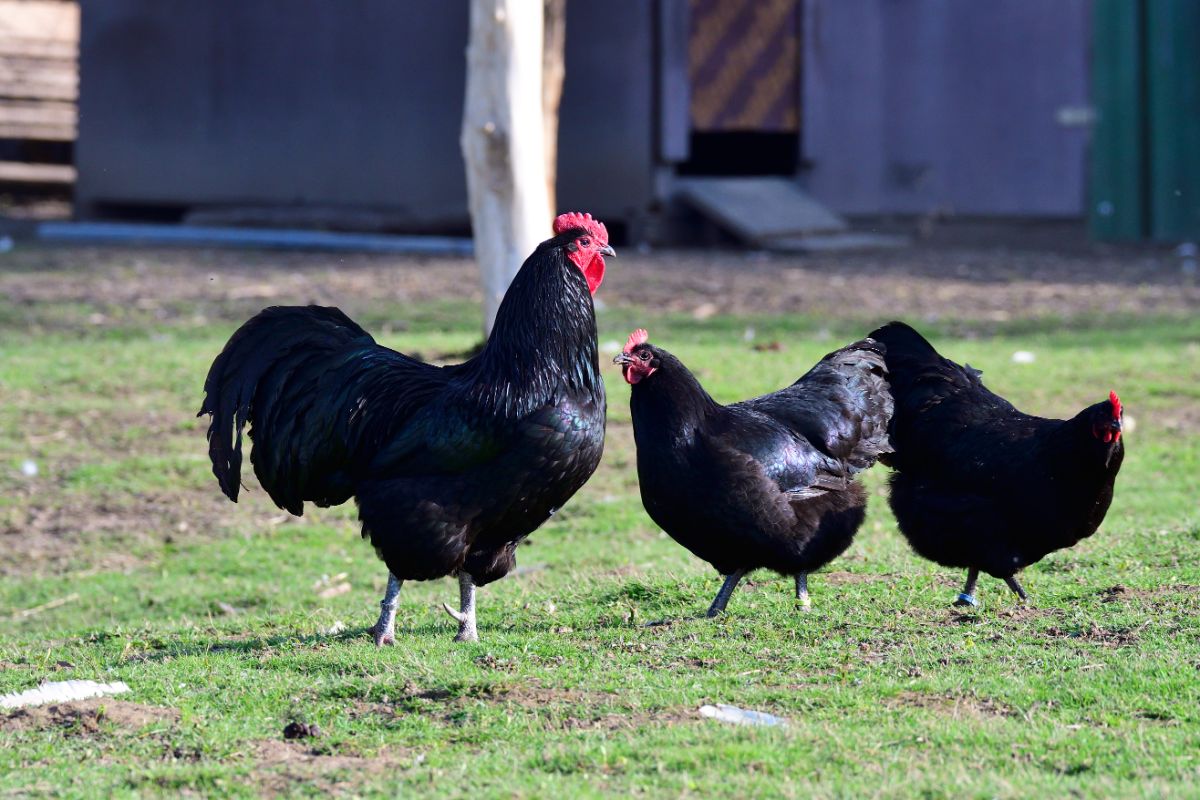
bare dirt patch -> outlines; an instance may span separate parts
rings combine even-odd
[[[232,514],[225,506],[229,505],[215,490],[208,497],[186,492],[143,493],[136,497],[109,497],[93,494],[78,497],[74,502],[65,502],[52,491],[42,493],[46,500],[31,498],[0,513],[0,575],[48,573],[59,573],[75,568],[100,571],[131,569],[143,563],[138,551],[191,539],[210,537],[232,524]],[[204,519],[204,525],[196,525],[196,519]]]
[[[997,611],[997,618],[1008,619],[1022,622],[1040,619],[1055,618],[1060,618],[1065,615],[1063,610],[1058,608],[1045,608],[1029,605],[1016,605]]]
[[[256,764],[252,773],[254,786],[264,797],[291,796],[301,784],[308,791],[315,789],[324,794],[335,794],[351,789],[354,784],[363,780],[384,775],[405,764],[414,765],[420,757],[410,751],[391,748],[370,757],[321,751],[305,743],[268,740],[254,743],[250,754]]]
[[[1016,604],[995,610],[995,617],[1000,620],[1022,623],[1044,619],[1056,619],[1064,616],[1064,611],[1058,608]],[[988,609],[977,610],[954,607],[944,612],[945,616],[939,619],[937,624],[961,626],[971,625],[984,626],[992,622]]]
[[[1192,595],[1200,593],[1200,586],[1185,584],[1168,585],[1155,587],[1151,589],[1140,589],[1118,584],[1101,590],[1097,593],[1103,603],[1111,603],[1158,599],[1171,596]]]
[[[904,691],[885,702],[889,708],[917,708],[930,711],[939,715],[955,718],[980,718],[1017,716],[1018,712],[1010,706],[996,700],[968,695],[925,693],[913,691]]]
[[[1100,590],[1097,594],[1103,604],[1116,604],[1135,608],[1158,615],[1165,614],[1190,618],[1195,616],[1195,612],[1200,609],[1200,586],[1188,584],[1178,584],[1158,586],[1146,589],[1130,587],[1120,584]]]
[[[590,714],[572,714],[557,721],[556,728],[571,731],[589,730],[610,731],[627,731],[640,730],[649,727],[666,727],[696,723],[704,719],[697,709],[675,708],[665,708],[657,710],[643,710],[623,712],[597,712]]]
[[[609,271],[600,298],[609,305],[630,305],[705,318],[714,314],[798,314],[878,319],[898,317],[971,321],[975,328],[1022,319],[1100,314],[1186,313],[1200,308],[1200,285],[1181,271],[1178,258],[1166,250],[1109,248],[1085,245],[1064,252],[1045,248],[1045,242],[1023,245],[1018,234],[1008,244],[982,240],[922,244],[897,251],[806,256],[704,250],[637,252],[627,248]],[[354,317],[372,309],[386,318],[388,306],[479,300],[478,275],[470,259],[381,255],[22,246],[7,256],[0,278],[0,297],[7,297],[13,322],[53,329],[93,329],[134,324],[190,326],[222,319],[236,324],[266,305],[315,303],[340,306]],[[402,330],[404,319],[391,323]]]
[[[135,731],[155,724],[172,725],[179,720],[178,709],[146,705],[125,701],[99,698],[70,703],[38,706],[12,711],[0,716],[0,731],[12,731],[58,729],[69,735],[87,736],[100,734],[109,726]]]
[[[510,684],[472,684],[422,689],[413,684],[407,684],[404,695],[391,704],[374,704],[371,708],[392,707],[404,711],[421,709],[436,705],[455,706],[473,702],[501,703],[529,708],[539,708],[554,704],[570,704],[588,702],[597,698],[610,697],[610,695],[580,690],[545,686],[536,680]]]
[[[1151,425],[1172,434],[1180,436],[1191,436],[1200,434],[1200,405],[1190,402],[1182,402],[1177,404],[1161,407],[1155,410],[1150,421]]]
[[[1140,639],[1140,632],[1145,625],[1130,629],[1116,629],[1100,627],[1093,622],[1086,626],[1077,628],[1065,628],[1057,626],[1049,627],[1043,631],[1044,635],[1058,639],[1075,639],[1108,647],[1120,647],[1136,645]]]
[[[833,585],[847,585],[895,581],[897,576],[889,574],[856,573],[841,571],[833,571],[825,573],[818,573],[814,576]]]
[[[383,715],[391,717],[406,714],[422,714],[440,718],[445,724],[458,724],[465,713],[478,704],[499,705],[515,712],[527,713],[540,718],[545,728],[563,730],[631,730],[650,725],[673,725],[700,720],[698,713],[693,709],[672,708],[656,709],[624,708],[615,694],[546,686],[535,680],[519,683],[444,687],[423,690],[411,685],[403,697],[391,702],[379,703],[359,701],[352,703],[351,716]]]

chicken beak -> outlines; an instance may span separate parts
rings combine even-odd
[[[622,352],[613,358],[613,364],[627,365],[628,364],[633,363],[633,359],[630,354]]]
[[[616,253],[610,245],[606,244],[599,248],[598,248],[596,252],[604,256],[612,258],[616,258]]]

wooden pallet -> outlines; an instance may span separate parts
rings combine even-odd
[[[35,141],[68,142],[76,139],[77,123],[79,10],[77,3],[60,0],[0,0],[0,139]]]
[[[56,186],[73,184],[76,179],[76,172],[74,167],[69,165],[14,162],[0,161],[0,183],[17,183],[29,185]]]

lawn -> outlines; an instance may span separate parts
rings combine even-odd
[[[519,550],[517,573],[479,591],[480,644],[454,644],[455,625],[438,606],[458,596],[452,579],[404,585],[394,647],[376,649],[368,636],[387,573],[357,532],[352,505],[290,517],[272,506],[250,476],[240,504],[224,501],[209,470],[198,407],[205,370],[239,320],[268,302],[309,302],[280,266],[234,280],[206,262],[138,273],[139,256],[90,252],[92,266],[72,263],[72,251],[46,251],[8,268],[0,319],[0,695],[48,680],[125,681],[129,694],[70,706],[0,714],[0,796],[285,795],[592,796],[600,795],[841,797],[1200,796],[1200,314],[1175,308],[993,315],[951,314],[914,320],[946,355],[982,369],[990,386],[1035,414],[1068,416],[1118,390],[1132,422],[1113,506],[1100,532],[1074,549],[1053,554],[1022,575],[1033,602],[1021,608],[998,580],[981,580],[982,609],[965,613],[950,606],[964,575],[915,558],[899,535],[885,500],[885,468],[870,470],[871,511],[851,551],[810,580],[814,609],[798,610],[786,578],[756,572],[716,621],[699,618],[719,586],[718,576],[659,531],[640,508],[626,388],[614,367],[609,371],[609,436],[601,469],[568,506]],[[886,316],[870,303],[841,313],[655,309],[638,301],[636,273],[646,262],[615,262],[610,299],[599,314],[601,343],[610,347],[637,324],[691,365],[717,399],[729,402],[789,383],[826,352],[911,307],[899,293]],[[427,357],[462,351],[476,340],[477,307],[469,290],[434,299],[409,288],[400,276],[374,294],[317,296],[344,305],[388,345]],[[787,719],[781,727],[735,727],[702,717],[698,708],[719,702]],[[291,721],[316,724],[320,736],[287,742],[281,732]],[[1084,297],[1092,288],[1083,281],[1062,291]],[[1012,360],[1020,349],[1035,354],[1032,365]]]

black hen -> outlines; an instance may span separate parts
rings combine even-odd
[[[457,573],[460,583],[462,611],[446,610],[460,622],[459,640],[475,640],[474,588],[504,576],[515,564],[515,546],[563,505],[591,476],[601,457],[605,426],[605,397],[599,369],[592,293],[603,279],[604,255],[613,255],[604,226],[587,215],[569,214],[555,220],[555,237],[541,244],[522,266],[501,303],[491,335],[481,353],[465,363],[440,368],[381,346],[337,308],[277,307],[266,309],[237,330],[209,370],[201,414],[212,414],[208,448],[221,489],[236,502],[240,478],[242,426],[251,423],[253,471],[274,502],[294,514],[301,514],[305,500],[327,507],[356,497],[362,529],[391,573],[379,620],[373,630],[377,644],[393,642],[396,599],[403,579],[425,580]]]
[[[1070,546],[1095,532],[1107,512],[1123,457],[1121,404],[1116,393],[1065,421],[1027,415],[983,386],[979,371],[941,357],[929,342],[907,324],[893,321],[870,334],[884,344],[895,404],[891,433],[894,452],[882,460],[896,470],[891,479],[890,502],[902,532],[917,553],[944,566],[968,568],[967,583],[956,604],[975,605],[974,590],[980,570],[1003,580],[1023,600],[1027,597],[1014,574],[1053,551]]]
[[[772,394],[726,406],[716,403],[678,358],[647,342],[645,330],[631,335],[623,353],[615,358],[631,388],[631,407],[642,501],[651,518],[679,543],[727,577],[707,615],[720,614],[740,579],[749,571],[762,567],[795,577],[797,598],[808,607],[807,573],[829,563],[849,546],[865,515],[866,493],[853,475],[871,466],[880,454],[888,452],[887,428],[892,408],[885,372],[882,347],[868,338],[828,355],[792,385]]]

